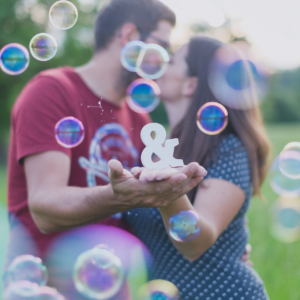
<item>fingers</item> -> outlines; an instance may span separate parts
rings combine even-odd
[[[195,177],[191,179],[187,182],[186,183],[183,190],[183,193],[186,194],[200,183],[203,179],[203,177]]]
[[[123,167],[121,163],[119,161],[115,160],[111,160],[108,162],[108,166],[110,170],[109,172],[109,176],[110,180],[115,180],[120,178],[123,174]]]
[[[131,169],[131,171],[132,175],[138,178],[139,177],[142,170],[142,168],[140,167],[135,167]]]
[[[252,250],[252,248],[251,244],[248,243],[245,248],[245,254],[250,254]]]
[[[201,166],[197,163],[195,162],[193,162],[189,164],[188,165],[183,167],[181,171],[181,172],[185,173],[188,177],[192,178],[193,177],[205,177],[207,173],[207,171]]]

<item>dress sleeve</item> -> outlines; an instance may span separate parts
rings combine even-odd
[[[216,178],[226,180],[238,186],[248,195],[252,187],[248,156],[246,149],[239,138],[231,134],[223,139],[216,150],[215,156],[211,161],[210,167],[207,169],[208,173],[205,179],[210,178]]]
[[[23,158],[29,155],[42,152],[53,150],[61,151],[71,157],[71,150],[63,147],[58,144],[55,139],[54,130],[55,124],[62,118],[70,115],[72,110],[68,109],[66,104],[66,100],[63,95],[60,84],[54,78],[43,76],[37,76],[25,87],[15,103],[12,114],[12,125],[15,135],[17,150],[17,160],[21,163],[23,162]]]

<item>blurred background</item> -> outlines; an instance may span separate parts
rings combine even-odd
[[[274,158],[288,142],[300,140],[300,22],[299,14],[300,2],[293,0],[160,0],[174,10],[178,19],[177,26],[173,33],[173,43],[176,48],[190,38],[195,33],[207,33],[225,42],[243,41],[249,44],[255,51],[259,52],[262,59],[272,71],[269,90],[262,102],[261,107],[268,134],[272,144]],[[12,0],[0,2],[0,48],[9,43],[20,43],[28,48],[29,42],[36,33],[47,32],[54,36],[58,44],[58,53],[51,61],[41,62],[31,58],[29,67],[22,75],[10,76],[0,71],[0,229],[0,271],[2,272],[8,235],[8,229],[6,207],[6,170],[11,108],[18,95],[26,83],[36,74],[42,70],[66,65],[77,66],[84,64],[91,58],[93,51],[93,24],[95,16],[102,4],[103,0],[84,0],[72,1],[79,10],[79,18],[76,25],[68,31],[57,30],[49,23],[48,12],[55,0]],[[265,283],[270,299],[300,299],[299,281],[300,277],[300,241],[289,243],[282,243],[273,238],[270,233],[271,216],[270,211],[272,203],[279,197],[271,190],[268,178],[263,187],[264,202],[257,198],[253,199],[248,216],[251,235],[250,242],[253,248],[251,256],[255,268]],[[161,105],[151,114],[154,121],[166,125],[167,119],[163,106]]]

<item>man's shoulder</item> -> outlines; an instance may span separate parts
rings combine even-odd
[[[73,68],[69,67],[61,67],[57,68],[45,70],[37,74],[29,83],[29,84],[33,82],[38,81],[48,82],[53,84],[58,83],[56,84],[62,85],[71,81],[74,75],[74,71]]]
[[[76,88],[76,82],[72,82],[72,72],[74,73],[73,69],[69,67],[59,68],[46,70],[39,73],[28,82],[18,97],[14,105],[12,112],[13,115],[18,113],[20,111],[25,111],[27,106],[31,108],[38,106],[44,106],[46,109],[52,102],[52,106],[58,104],[62,104],[65,98],[66,93],[69,94]]]

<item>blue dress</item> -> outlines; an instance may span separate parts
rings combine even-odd
[[[132,210],[126,213],[126,219],[136,235],[148,248],[153,256],[154,260],[149,272],[149,279],[164,279],[172,282],[179,288],[182,300],[267,300],[268,298],[262,281],[254,270],[241,260],[248,240],[248,231],[245,225],[245,215],[249,207],[252,194],[252,186],[247,152],[239,138],[231,134],[222,139],[216,150],[216,158],[208,169],[208,175],[204,178],[218,178],[234,183],[244,191],[246,196],[244,204],[233,220],[211,248],[195,261],[191,262],[185,259],[172,244],[166,232],[162,218],[157,208],[141,208]]]

